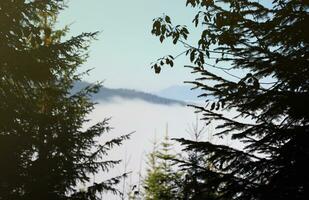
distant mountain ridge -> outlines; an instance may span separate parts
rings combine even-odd
[[[160,97],[160,96],[148,93],[130,89],[122,89],[124,88],[115,89],[107,88],[102,86],[97,94],[94,94],[92,97],[94,101],[98,101],[109,102],[113,101],[116,98],[121,98],[130,100],[139,99],[137,100],[142,100],[149,103],[165,105],[169,105],[176,104],[184,106],[188,104],[187,103],[183,101],[179,100],[175,100],[170,98]],[[72,91],[73,93],[82,89],[90,85],[91,84],[83,81],[81,82],[76,82],[74,86]]]
[[[157,95],[165,98],[174,99],[185,101],[202,101],[200,100],[202,99],[197,97],[203,93],[204,92],[199,89],[196,89],[192,90],[192,86],[188,85],[174,85],[159,91],[155,93]]]

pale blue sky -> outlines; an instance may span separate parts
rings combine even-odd
[[[185,6],[185,0],[69,0],[67,9],[62,12],[59,19],[61,25],[71,24],[71,29],[70,34],[75,35],[86,32],[102,31],[97,40],[92,43],[90,51],[90,57],[81,70],[85,70],[90,68],[94,68],[89,77],[84,78],[90,82],[105,80],[104,85],[108,87],[117,88],[127,88],[136,89],[149,92],[155,92],[174,85],[183,85],[183,81],[188,80],[193,80],[194,78],[189,69],[182,67],[186,64],[190,64],[184,55],[178,58],[175,62],[174,68],[165,67],[161,74],[157,75],[150,67],[150,63],[161,57],[169,54],[176,55],[182,52],[184,49],[182,45],[174,46],[170,40],[161,44],[158,39],[150,33],[152,26],[152,20],[164,14],[171,16],[173,23],[188,25],[189,30],[194,30],[190,34],[189,43],[196,45],[190,41],[197,41],[199,33],[196,29],[192,27],[192,20],[197,11],[192,8]],[[271,1],[262,1],[267,6],[271,6]],[[222,71],[218,71],[219,75],[227,76]],[[235,71],[236,75],[246,72],[240,71]],[[232,76],[228,78],[234,79]]]
[[[173,69],[166,67],[160,75],[156,75],[150,67],[150,63],[163,56],[170,54],[176,55],[184,50],[180,44],[176,48],[170,41],[162,45],[157,38],[151,35],[152,19],[160,16],[164,13],[170,15],[176,24],[186,24],[190,25],[194,15],[194,9],[185,7],[185,0],[85,0],[70,0],[67,9],[62,12],[59,20],[61,24],[71,24],[71,29],[70,34],[75,35],[82,32],[97,31],[101,31],[99,38],[91,44],[90,57],[83,69],[96,68],[91,72],[90,76],[85,78],[88,81],[105,80],[105,85],[109,87],[118,88],[131,88],[146,91],[156,91],[174,85],[181,85],[184,80],[193,80],[189,70],[182,68],[184,64],[188,63],[185,56],[178,58]]]

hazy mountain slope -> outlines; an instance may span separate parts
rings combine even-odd
[[[165,98],[175,99],[185,101],[202,101],[200,100],[202,99],[197,97],[202,94],[202,91],[199,89],[192,90],[190,86],[191,85],[181,86],[176,85],[167,88],[155,93],[155,94]]]
[[[100,91],[96,94],[93,97],[94,101],[111,101],[116,98],[131,99],[137,99],[142,100],[149,103],[166,105],[177,104],[183,105],[187,105],[187,103],[183,101],[166,98],[151,94],[139,91],[128,89],[114,89],[103,87],[101,87]],[[90,84],[86,82],[77,82],[74,87],[72,92],[74,93],[74,92],[78,91],[83,88],[84,88]]]

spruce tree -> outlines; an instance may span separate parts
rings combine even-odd
[[[176,155],[170,153],[172,145],[168,136],[167,129],[166,134],[162,142],[158,145],[156,140],[153,145],[153,150],[148,156],[148,167],[146,176],[144,181],[145,195],[145,200],[168,200],[179,199],[182,195],[180,192],[180,186],[182,177],[182,173],[176,171],[175,164],[173,159],[176,159]]]
[[[105,191],[117,192],[112,185],[119,182],[120,177],[116,177],[105,182],[95,183],[82,192],[77,187],[82,183],[89,183],[91,174],[95,174],[99,172],[106,172],[120,161],[107,159],[106,155],[115,145],[119,145],[130,136],[126,135],[106,141],[102,141],[103,133],[109,132],[108,118],[98,123],[85,130],[83,125],[90,120],[86,117],[94,109],[94,103],[90,101],[91,94],[98,91],[99,85],[95,84],[72,94],[74,83],[81,80],[82,74],[77,74],[76,69],[86,60],[89,43],[98,33],[84,33],[66,40],[62,38],[68,29],[56,30],[54,25],[58,14],[65,6],[62,0],[39,1],[29,0],[1,0],[0,5],[0,18],[1,22],[0,35],[0,51],[2,55],[0,59],[0,97],[1,101],[0,110],[0,200],[26,200],[43,199],[48,200],[77,199],[81,200],[92,199],[98,199],[98,194]]]
[[[196,200],[203,199],[212,200],[216,194],[215,190],[212,188],[208,188],[207,185],[208,182],[211,177],[204,173],[204,168],[211,169],[212,167],[211,163],[208,160],[204,153],[198,151],[192,150],[188,150],[190,151],[182,152],[182,157],[178,159],[174,159],[178,164],[179,169],[183,172],[183,178],[180,190],[183,194],[183,199],[187,199]],[[206,133],[208,136],[208,141],[211,142],[212,136],[210,132],[207,132],[207,128],[206,124],[200,124],[201,122],[197,114],[196,121],[192,125],[187,131],[190,135],[193,142],[200,142],[204,140]]]
[[[158,161],[158,146],[156,141],[154,141],[153,144],[153,148],[152,152],[148,154],[148,167],[146,176],[144,181],[145,195],[145,199],[151,200],[151,199],[155,200],[159,198],[160,197],[158,197],[161,190],[160,187],[163,186],[159,184],[159,180],[163,175],[162,170],[161,172],[161,167]]]
[[[308,171],[309,149],[308,141],[309,119],[307,102],[309,102],[309,67],[308,49],[309,35],[308,29],[309,19],[308,11],[309,7],[308,1],[286,0],[261,1],[241,0],[186,0],[186,5],[193,7],[198,10],[193,22],[197,31],[202,30],[196,44],[191,44],[186,40],[189,34],[188,28],[184,26],[173,25],[169,16],[164,16],[154,20],[152,33],[160,38],[161,43],[167,38],[171,38],[175,44],[180,43],[186,48],[184,52],[190,59],[192,72],[201,76],[190,83],[204,91],[201,97],[207,100],[211,98],[213,102],[206,103],[205,106],[194,106],[204,114],[204,119],[208,122],[215,120],[220,123],[216,128],[216,135],[222,137],[230,137],[240,145],[232,147],[205,142],[198,142],[182,139],[178,140],[186,147],[186,151],[194,150],[207,156],[213,167],[209,169],[203,166],[196,166],[203,170],[204,175],[209,177],[206,187],[216,189],[218,195],[215,199],[260,200],[274,199],[278,200],[299,199],[303,200],[309,198],[309,175]],[[160,73],[162,65],[167,64],[173,66],[174,56],[165,56],[153,65],[156,73]]]

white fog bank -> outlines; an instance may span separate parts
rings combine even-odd
[[[113,101],[107,102],[102,102],[96,105],[94,111],[88,116],[91,120],[91,124],[93,124],[111,116],[110,122],[110,126],[114,128],[108,136],[107,134],[108,139],[133,132],[131,139],[124,142],[122,146],[118,148],[114,148],[108,156],[106,160],[115,159],[120,159],[127,162],[123,162],[114,169],[107,173],[100,174],[95,177],[95,181],[98,182],[105,179],[122,174],[125,170],[125,163],[127,164],[126,171],[132,171],[132,173],[126,181],[132,184],[138,184],[138,173],[140,170],[145,173],[146,166],[146,154],[151,152],[155,135],[158,140],[162,139],[166,131],[166,126],[168,123],[168,134],[170,138],[186,138],[191,139],[187,131],[196,120],[196,115],[195,111],[192,107],[177,105],[163,105],[147,103],[147,102],[139,100],[132,100],[114,99]],[[208,135],[214,132],[214,126],[210,125],[206,130],[205,140],[209,139]],[[119,199],[119,197],[112,197],[108,194],[108,199]],[[179,146],[176,145],[174,150],[179,152]]]

